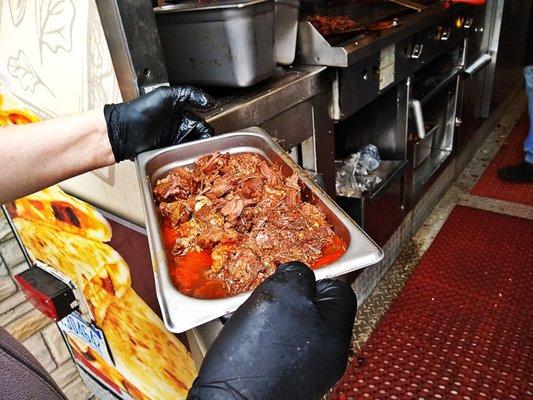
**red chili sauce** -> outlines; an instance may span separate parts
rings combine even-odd
[[[228,297],[228,293],[223,282],[217,279],[208,276],[207,272],[210,270],[212,264],[211,253],[211,249],[206,249],[200,252],[192,251],[183,256],[177,256],[170,254],[175,242],[180,236],[179,230],[172,227],[170,222],[166,219],[162,219],[162,234],[168,257],[170,263],[169,267],[172,281],[181,293],[197,298],[206,299],[214,299]],[[330,243],[326,244],[322,249],[322,256],[315,261],[311,266],[312,269],[317,269],[335,261],[343,255],[346,250],[346,244],[335,234]]]

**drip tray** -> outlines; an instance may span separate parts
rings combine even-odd
[[[439,129],[439,125],[435,125],[435,126],[429,129],[429,131],[426,127],[426,133],[424,138],[416,141],[412,142],[412,151],[410,159],[412,165],[415,169],[424,162],[429,156],[431,152],[435,132]]]

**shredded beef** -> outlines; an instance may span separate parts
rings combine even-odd
[[[162,217],[167,218],[180,234],[172,250],[174,255],[181,256],[191,251],[210,250],[213,263],[209,272],[210,276],[223,282],[229,294],[235,294],[252,289],[272,273],[280,263],[296,260],[311,264],[321,256],[322,247],[332,240],[333,232],[324,215],[318,208],[302,199],[300,183],[296,174],[285,178],[280,165],[270,165],[258,155],[249,153],[235,155],[216,153],[198,158],[195,169],[177,168],[157,183],[154,193]]]

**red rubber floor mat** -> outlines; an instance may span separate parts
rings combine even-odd
[[[524,160],[523,144],[528,132],[529,124],[527,113],[524,113],[510,133],[506,143],[502,146],[481,177],[470,192],[472,194],[478,196],[491,198],[529,205],[533,205],[533,184],[520,184],[503,182],[498,178],[497,173],[499,169],[508,165],[518,164]]]
[[[533,221],[460,206],[456,206],[421,261],[368,340],[349,366],[345,375],[333,391],[331,400],[366,399],[533,399],[533,314]]]

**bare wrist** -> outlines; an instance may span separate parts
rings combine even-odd
[[[95,136],[95,146],[97,161],[100,167],[112,165],[116,163],[110,142],[107,130],[107,126],[102,107],[87,112],[91,121],[92,131]]]

